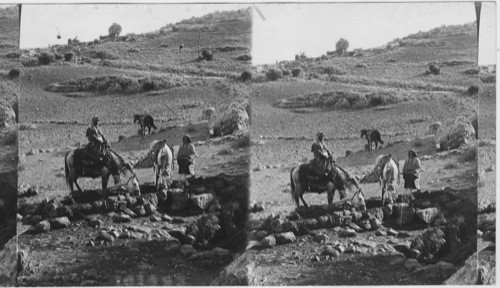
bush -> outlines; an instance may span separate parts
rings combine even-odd
[[[18,69],[14,68],[9,71],[8,76],[11,79],[15,79],[19,77],[21,73],[20,69]]]
[[[474,95],[479,93],[479,86],[477,85],[471,85],[468,89],[467,91],[469,95]]]
[[[147,91],[152,91],[157,89],[157,83],[153,80],[147,79],[149,80],[145,80],[142,85],[142,90]]]
[[[346,40],[342,38],[341,38],[337,41],[336,46],[336,50],[338,54],[343,55],[347,50],[349,46],[349,42]]]
[[[118,59],[118,56],[115,54],[111,52],[109,52],[105,50],[99,50],[97,51],[91,51],[89,55],[89,57],[96,59],[107,60],[113,60]]]
[[[293,77],[297,77],[300,76],[301,72],[301,69],[299,68],[294,68],[296,69],[292,69],[291,73]]]
[[[251,146],[252,144],[251,140],[249,135],[245,135],[238,139],[234,144],[234,148],[245,148]]]
[[[55,61],[54,55],[52,53],[44,52],[43,53],[42,52],[38,58],[38,61],[43,65],[49,65]]]
[[[461,161],[464,162],[470,162],[477,161],[478,148],[477,146],[473,146],[471,147],[465,151],[465,152],[460,158]]]
[[[271,81],[275,81],[282,77],[281,71],[280,71],[276,69],[272,68],[266,72],[266,78]]]
[[[435,75],[439,75],[440,73],[440,67],[436,64],[430,64],[429,66],[429,70],[431,74]]]
[[[346,74],[346,71],[343,70],[335,67],[325,67],[322,72],[323,74],[332,75],[342,75]]]
[[[122,30],[122,28],[119,24],[115,23],[114,23],[108,28],[109,36],[112,39],[114,39],[119,36]]]
[[[421,138],[417,137],[414,141],[414,147],[420,147],[424,146],[424,142]]]
[[[468,68],[470,69],[466,69],[464,72],[464,74],[471,75],[475,75],[479,73],[479,69],[475,68]]]
[[[208,61],[212,61],[214,56],[213,57],[213,52],[208,49],[203,49],[202,52],[202,58]]]
[[[64,55],[64,60],[67,61],[71,61],[73,59],[74,55],[73,53],[69,52],[65,54]]]
[[[55,58],[55,60],[62,60],[63,58],[64,57],[59,54],[54,54]]]
[[[248,81],[252,79],[252,74],[251,72],[246,70],[247,71],[242,72],[240,78],[243,82],[244,82]]]
[[[249,61],[253,58],[251,56],[247,55],[241,55],[236,58],[236,59],[240,61]]]
[[[367,65],[363,63],[359,63],[355,65],[355,68],[366,68],[367,66]]]
[[[285,69],[282,69],[282,72],[283,76],[289,76],[290,75],[290,71]]]

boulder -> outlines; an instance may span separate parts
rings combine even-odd
[[[283,233],[282,233],[275,235],[276,243],[279,245],[291,243],[296,241],[296,238],[293,232],[285,232]]]
[[[58,218],[54,218],[49,221],[50,223],[50,227],[54,229],[58,229],[65,228],[69,226],[70,226],[70,220],[66,217],[56,217]]]
[[[7,128],[16,125],[16,115],[13,109],[10,104],[5,101],[0,101],[0,129],[3,128]]]
[[[374,218],[370,219],[371,230],[372,229],[379,229],[377,228],[381,227],[382,223],[379,219],[375,218]]]
[[[193,255],[196,251],[192,245],[188,244],[185,244],[181,246],[179,251],[182,256],[185,257],[189,257]]]
[[[327,235],[323,234],[316,234],[313,239],[316,242],[321,243],[325,243],[329,241],[329,237]]]
[[[433,208],[421,209],[417,210],[416,212],[416,216],[422,221],[428,224],[432,223],[439,213],[439,210],[435,207],[431,207]]]
[[[365,220],[359,221],[358,224],[360,228],[366,231],[372,230],[371,229],[371,227],[370,220],[366,219]],[[372,219],[377,220],[376,218],[372,218]]]
[[[460,116],[447,123],[438,130],[435,136],[436,144],[439,151],[445,150],[458,149],[461,145],[470,143],[475,140],[475,130],[471,121],[466,116]]]
[[[276,244],[276,240],[274,236],[270,235],[263,238],[260,243],[263,248],[271,248],[275,246]]]
[[[51,226],[50,225],[49,221],[45,220],[43,220],[36,224],[35,229],[35,231],[40,232],[46,232],[50,231]]]
[[[132,210],[136,215],[140,216],[144,216],[146,215],[146,211],[144,205],[137,205],[132,208]]]
[[[211,286],[250,286],[257,285],[258,282],[255,273],[255,271],[258,267],[254,261],[250,258],[248,254],[244,253],[225,268],[219,274],[211,283]]]
[[[473,254],[466,260],[464,265],[455,273],[444,282],[445,285],[494,285],[496,281],[495,272],[495,249],[490,246]]]
[[[414,258],[407,258],[404,264],[405,268],[411,271],[413,271],[421,266],[419,262]]]
[[[248,130],[249,124],[249,116],[247,112],[247,106],[249,106],[249,100],[242,101],[235,101],[231,103],[226,107],[220,110],[221,114],[216,116],[213,126],[214,136],[220,136],[232,134],[236,132],[243,132]]]
[[[181,211],[187,208],[190,200],[189,195],[188,193],[184,192],[184,190],[179,188],[172,188],[168,190],[168,199],[171,199],[171,203],[170,208],[173,211]]]
[[[321,255],[325,255],[330,256],[336,258],[340,256],[340,252],[334,248],[330,246],[326,246],[322,252],[321,251]]]
[[[439,253],[442,247],[443,248],[446,243],[445,234],[441,229],[437,228],[431,228],[426,231],[413,240],[411,244],[411,249],[415,249],[421,252],[423,256],[435,255]]]
[[[146,216],[147,216],[154,214],[156,211],[156,206],[150,203],[148,203],[144,205],[145,213],[146,211]]]
[[[214,198],[213,194],[209,193],[203,193],[205,194],[195,195],[191,196],[191,201],[194,205],[197,208],[203,210],[207,209],[210,203]]]
[[[27,257],[26,252],[22,251],[18,251],[18,239],[16,235],[8,241],[0,252],[0,285],[7,287],[12,287],[16,286],[17,278],[19,272],[21,272]]]
[[[168,190],[166,189],[162,189],[161,191],[157,192],[158,205],[159,204],[163,204],[167,201],[168,197]]]
[[[393,214],[393,205],[389,204],[384,206],[383,205],[382,210],[384,215],[384,219],[386,219],[390,218]]]
[[[450,263],[442,261],[432,265],[428,265],[418,268],[414,271],[415,275],[416,275],[422,279],[426,279],[426,280],[440,283],[451,276],[457,271],[457,267]]]
[[[366,218],[371,219],[373,218],[383,221],[384,217],[384,213],[382,209],[383,208],[371,208],[364,211],[364,213]]]

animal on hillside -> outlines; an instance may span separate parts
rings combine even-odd
[[[361,138],[365,137],[368,143],[368,150],[371,151],[372,149],[372,143],[375,143],[375,149],[379,148],[378,147],[378,143],[384,144],[385,143],[381,140],[381,136],[379,131],[378,130],[374,130],[362,129],[361,132]]]
[[[174,152],[173,148],[166,143],[166,140],[155,140],[150,146],[148,157],[152,160],[153,164],[153,168],[155,177],[155,186],[159,189],[161,185],[165,186],[167,189],[167,180],[170,176],[173,169],[174,171]]]
[[[384,155],[380,155],[376,158],[374,171],[378,174],[379,182],[382,187],[381,196],[382,194],[382,203],[385,204],[385,194],[386,190],[389,193],[387,201],[391,204],[394,200],[394,196],[396,195],[397,185],[400,181],[400,172],[399,165],[398,161],[394,160],[391,154]]]
[[[74,183],[79,191],[79,192],[83,193],[83,191],[77,182],[78,178],[93,178],[102,177],[102,188],[103,190],[107,189],[108,180],[111,174],[115,179],[115,184],[119,184],[120,180],[120,176],[124,176],[126,180],[125,184],[127,191],[132,194],[140,194],[140,189],[137,177],[130,163],[125,160],[115,152],[109,150],[105,158],[106,158],[103,164],[95,164],[89,159],[85,148],[78,148],[67,153],[64,159],[65,175],[66,181],[72,194],[74,190],[73,185]]]
[[[341,200],[345,198],[345,188],[354,192],[352,199],[355,205],[366,208],[363,192],[359,186],[358,181],[345,170],[338,166],[336,166],[336,173],[333,168],[327,176],[327,181],[322,183],[314,182],[314,176],[318,177],[312,170],[309,163],[307,163],[293,168],[290,173],[291,189],[291,194],[298,208],[300,206],[299,199],[301,200],[305,207],[309,207],[303,198],[303,194],[307,192],[316,193],[320,194],[326,191],[327,195],[328,204],[332,204],[336,190],[339,190]]]
[[[156,129],[158,128],[154,125],[154,120],[152,116],[147,114],[135,114],[134,117],[134,123],[138,122],[140,126],[141,132],[141,136],[144,136],[146,132],[146,128],[148,128],[148,134],[151,134],[151,128]]]
[[[180,51],[184,48],[184,44],[181,44],[179,47],[179,52],[182,52]]]

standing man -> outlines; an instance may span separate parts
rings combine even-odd
[[[187,135],[185,135],[182,140],[183,142],[179,148],[177,159],[178,164],[179,168],[179,175],[195,175],[194,168],[194,158],[196,154],[195,152],[195,148],[190,137]]]
[[[412,192],[412,189],[417,189],[417,191],[420,191],[420,186],[419,179],[420,181],[421,162],[416,153],[414,149],[408,150],[408,158],[405,162],[403,168],[404,187],[405,189],[409,189],[410,193]]]

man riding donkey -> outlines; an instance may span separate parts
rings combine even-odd
[[[92,119],[91,125],[87,128],[86,135],[89,142],[86,147],[86,153],[88,157],[91,161],[90,166],[97,168],[103,166],[107,166],[113,170],[118,170],[118,167],[114,167],[114,162],[109,159],[108,149],[110,148],[108,142],[99,128],[99,119],[96,115]],[[120,178],[118,173],[112,173],[115,183],[115,185],[119,183]]]
[[[318,182],[321,183],[328,182],[330,178],[328,178],[331,173],[338,174],[338,171],[335,162],[331,153],[326,146],[324,142],[325,137],[323,132],[317,133],[317,137],[316,141],[312,144],[311,148],[311,152],[314,154],[314,158],[311,162],[311,170],[319,176]],[[342,188],[340,191],[342,198],[346,195]],[[340,183],[336,183],[339,187],[344,186]]]

